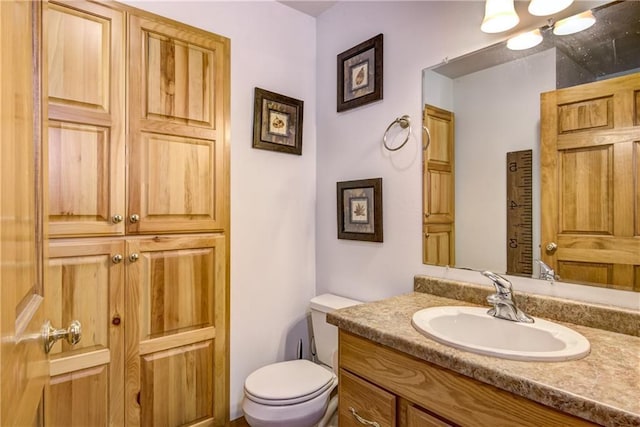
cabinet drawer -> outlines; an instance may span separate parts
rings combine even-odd
[[[415,406],[408,406],[407,411],[407,427],[452,427],[452,425],[433,416]]]
[[[364,425],[376,425],[374,422],[381,427],[395,427],[396,411],[396,397],[382,389],[346,371],[340,369],[339,378],[339,423],[340,427],[361,427]]]

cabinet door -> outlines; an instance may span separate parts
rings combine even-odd
[[[123,13],[105,6],[85,1],[74,1],[66,3],[48,2],[45,15],[46,74],[45,85],[48,95],[48,211],[49,231],[51,236],[116,235],[124,233],[124,223],[119,220],[125,216],[124,179],[125,175],[124,142],[124,22]]]
[[[229,39],[182,25],[131,15],[129,23],[129,90],[130,112],[128,150],[129,156],[128,207],[130,218],[126,228],[129,233],[155,233],[223,230],[225,222],[227,183],[225,143],[229,113]]]
[[[340,368],[339,383],[339,425],[342,427],[358,427],[363,425],[376,425],[380,427],[396,427],[396,397],[384,390]]]
[[[109,240],[77,241],[58,241],[50,244],[45,291],[46,297],[46,315],[54,327],[67,327],[72,320],[78,319],[82,325],[82,337],[79,343],[72,347],[64,340],[57,341],[50,353],[50,386],[45,394],[45,424],[52,426],[95,426],[122,425],[124,421],[124,333],[121,318],[124,314],[123,284],[124,280],[123,262],[119,262],[116,256],[123,254],[124,242]]]
[[[127,380],[126,398],[127,424],[132,425],[183,425],[199,422],[223,425],[225,407],[213,404],[224,396],[226,331],[224,327],[225,287],[225,241],[223,235],[141,238],[128,240],[127,295]]]

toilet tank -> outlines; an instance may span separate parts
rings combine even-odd
[[[310,304],[312,319],[312,327],[317,357],[320,362],[328,366],[334,367],[333,358],[333,353],[338,349],[338,328],[326,322],[326,314],[335,310],[355,305],[362,302],[331,294],[322,294],[311,299]]]

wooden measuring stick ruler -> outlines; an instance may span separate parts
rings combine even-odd
[[[507,239],[506,243],[507,253],[507,274],[531,276],[533,268],[532,239],[532,149],[507,153]]]

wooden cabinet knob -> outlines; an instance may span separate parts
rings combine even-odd
[[[116,326],[120,325],[121,321],[121,318],[119,314],[117,314],[113,316],[112,321],[111,323]]]

